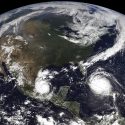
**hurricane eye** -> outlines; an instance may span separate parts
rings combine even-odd
[[[92,92],[97,95],[105,96],[109,96],[112,92],[112,84],[109,78],[110,75],[108,73],[104,72],[95,72],[91,74],[88,81],[88,84]]]

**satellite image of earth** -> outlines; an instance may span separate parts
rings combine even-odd
[[[1,15],[0,16],[0,125],[125,125],[125,16],[115,11],[91,4],[74,2],[48,2],[44,3],[41,3],[30,5],[12,10]]]

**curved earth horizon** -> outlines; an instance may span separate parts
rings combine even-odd
[[[125,119],[125,60],[124,56],[125,52],[125,15],[124,15],[112,10],[92,4],[76,2],[62,2],[56,1],[54,2],[49,2],[34,4],[15,9],[0,15],[0,125],[125,125]]]

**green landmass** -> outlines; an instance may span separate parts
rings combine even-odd
[[[73,114],[79,116],[79,112],[80,108],[79,110],[80,106],[79,103],[78,103],[74,101],[65,101],[66,95],[68,91],[69,87],[68,86],[65,86],[61,87],[58,93],[53,96],[51,100],[54,104],[65,108],[72,112]]]

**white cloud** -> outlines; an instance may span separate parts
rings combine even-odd
[[[53,118],[52,117],[46,118],[41,117],[43,116],[38,115],[36,116],[37,118],[38,123],[40,123],[40,125],[57,125]]]

